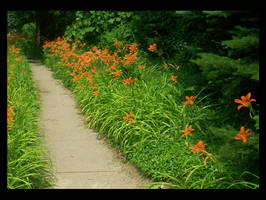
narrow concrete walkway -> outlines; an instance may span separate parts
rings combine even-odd
[[[148,188],[149,181],[141,177],[136,169],[130,164],[121,162],[121,158],[117,152],[113,149],[103,140],[97,140],[97,133],[93,130],[86,128],[83,121],[83,117],[79,112],[72,93],[68,90],[58,81],[53,78],[50,70],[40,63],[31,61],[30,64],[34,78],[39,88],[41,107],[41,133],[44,137],[44,141],[50,154],[50,158],[56,171],[56,185],[52,188],[59,189],[92,189],[96,188],[101,189],[133,189]]]

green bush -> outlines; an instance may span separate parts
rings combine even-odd
[[[76,18],[71,25],[66,28],[65,34],[66,38],[72,38],[77,41],[80,40],[89,44],[97,44],[107,38],[107,43],[109,43],[113,38],[124,39],[129,35],[125,35],[127,31],[125,23],[130,20],[131,16],[132,16],[132,12],[115,11],[76,11]],[[117,35],[119,37],[113,37]]]
[[[234,34],[231,40],[220,41],[224,47],[224,50],[226,53],[225,57],[217,54],[204,52],[197,53],[198,57],[191,60],[191,62],[196,64],[200,69],[202,71],[202,75],[206,78],[208,86],[215,95],[218,102],[225,106],[223,109],[230,115],[236,116],[240,116],[235,113],[230,112],[232,103],[232,99],[236,99],[237,97],[244,96],[249,92],[251,92],[253,97],[257,100],[257,104],[259,105],[259,96],[258,92],[259,76],[259,71],[258,54],[259,44],[258,35],[256,35],[256,29],[246,28],[247,29],[241,28],[239,32],[239,26],[237,26],[235,31],[229,31]]]
[[[14,41],[10,42],[10,46],[12,44],[16,45],[16,47],[21,48],[26,57],[32,59],[42,59],[42,47],[38,46],[35,41],[36,35],[36,24],[34,23],[26,23],[22,28],[22,32],[20,33],[23,37],[23,38],[19,40],[17,39]]]
[[[22,32],[26,37],[27,41],[32,42],[36,41],[34,40],[36,35],[36,24],[34,23],[27,23],[29,24],[24,24],[22,28]]]

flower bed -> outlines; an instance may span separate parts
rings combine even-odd
[[[258,188],[258,176],[250,172],[243,166],[246,159],[242,155],[258,157],[257,149],[250,150],[254,145],[258,144],[258,136],[254,135],[247,144],[237,141],[240,135],[236,138],[237,131],[231,129],[226,131],[226,138],[222,135],[226,130],[216,128],[217,114],[211,108],[210,101],[203,93],[204,87],[199,92],[179,81],[179,67],[171,64],[176,70],[174,74],[160,66],[147,66],[143,52],[139,51],[136,44],[123,44],[117,40],[113,42],[117,51],[111,52],[107,49],[99,49],[95,46],[91,49],[79,41],[75,42],[58,37],[56,41],[48,42],[44,44],[45,63],[54,73],[55,78],[59,79],[74,93],[83,113],[88,122],[88,126],[97,130],[112,142],[130,162],[134,164],[147,176],[154,180],[150,187],[155,188],[165,185],[175,188],[216,188]],[[152,44],[149,49],[152,53],[156,52],[156,44]],[[222,134],[213,134],[214,130]],[[227,155],[229,150],[232,155]],[[233,165],[236,160],[238,165]]]

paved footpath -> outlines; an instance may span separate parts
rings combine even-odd
[[[30,65],[33,73],[33,78],[36,82],[39,90],[41,105],[41,116],[40,120],[41,126],[41,134],[50,154],[50,158],[56,171],[55,175],[56,179],[56,183],[52,188],[59,189],[135,189],[148,188],[149,180],[142,178],[139,174],[136,168],[128,163],[121,163],[121,157],[116,150],[110,147],[104,139],[97,139],[97,132],[86,127],[83,117],[80,113],[72,93],[62,85],[62,83],[54,79],[50,70],[42,64],[35,61],[30,61]]]

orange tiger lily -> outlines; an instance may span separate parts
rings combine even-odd
[[[123,85],[129,84],[133,81],[132,80],[131,81],[132,77],[127,78],[129,79],[122,80],[126,83],[123,83]]]
[[[197,152],[203,152],[205,148],[205,146],[208,144],[204,144],[202,140],[200,140],[197,144],[192,147],[190,147],[188,148],[194,150],[193,153],[194,154]]]
[[[98,89],[97,91],[96,91],[91,94],[96,95],[98,96],[99,92],[99,91]]]
[[[157,50],[157,44],[155,43],[151,45],[149,45],[151,46],[147,49],[153,52]]]
[[[187,101],[184,103],[185,105],[189,104],[193,105],[194,104],[194,100],[196,97],[197,96],[192,96],[190,97],[186,96]]]
[[[81,85],[77,87],[80,89],[83,89],[83,85]]]
[[[192,133],[191,132],[195,130],[193,128],[192,130],[192,125],[189,126],[189,127],[184,130],[182,130],[180,131],[185,133],[181,136],[185,136],[189,135],[190,136],[194,136],[190,134]]]
[[[200,140],[197,144],[191,147],[188,148],[194,150],[193,153],[194,154],[197,152],[201,152],[201,155],[200,153],[199,157],[204,154],[206,155],[206,157],[204,161],[204,166],[206,166],[206,162],[208,158],[213,158],[213,155],[209,153],[206,151],[205,150],[205,146],[208,144],[204,144],[202,140]]]
[[[114,72],[112,73],[116,76],[120,76],[122,74],[122,70],[120,70],[116,72]]]
[[[242,104],[240,105],[239,105],[237,109],[240,110],[240,108],[245,107],[251,107],[251,103],[249,102],[256,102],[256,100],[254,99],[250,99],[251,95],[251,92],[250,92],[245,96],[241,96],[241,100],[239,99],[235,99],[234,102],[237,103]]]
[[[240,129],[240,133],[239,133],[233,138],[236,140],[238,140],[242,139],[244,144],[246,144],[247,140],[247,137],[251,134],[250,131],[252,130],[248,129],[246,131],[243,125]]]
[[[177,76],[173,76],[173,74],[170,78],[170,80],[171,80],[176,83],[177,82],[176,78],[177,80]]]
[[[130,112],[130,114],[125,114],[127,115],[123,117],[123,119],[128,120],[132,120],[131,116],[132,117],[134,115],[133,112]]]

